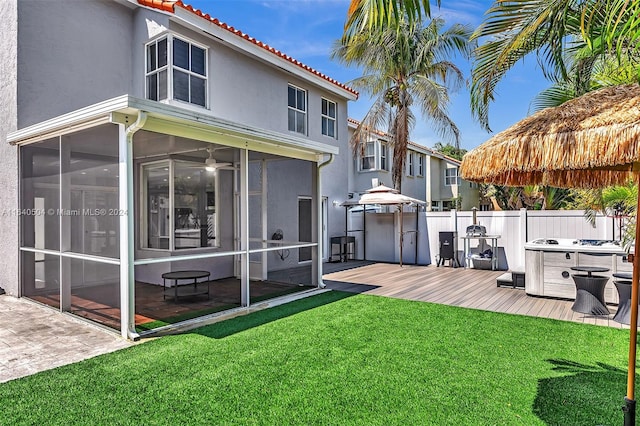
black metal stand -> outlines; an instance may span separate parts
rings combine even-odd
[[[625,397],[625,404],[622,408],[624,415],[624,426],[634,426],[636,425],[635,421],[636,401]]]

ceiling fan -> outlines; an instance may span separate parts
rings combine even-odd
[[[207,148],[208,154],[209,152],[209,157],[205,161],[205,169],[212,172],[221,169],[228,169],[232,170],[235,169],[230,162],[218,162],[213,156],[213,149]]]

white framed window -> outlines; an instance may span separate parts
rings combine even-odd
[[[380,169],[383,170],[387,171],[389,170],[388,157],[388,148],[387,144],[381,142],[380,147]]]
[[[360,166],[360,170],[363,171],[371,170],[375,170],[376,166],[375,161],[376,156],[375,155],[375,142],[367,142],[364,149],[364,152],[361,158]]]
[[[142,248],[165,250],[175,250],[214,247],[220,246],[217,209],[218,205],[218,180],[215,172],[208,172],[203,163],[184,161],[170,159],[141,164],[141,173],[141,244]]]
[[[306,90],[297,87],[290,84],[288,86],[288,130],[306,135],[306,128],[307,94]]]
[[[336,116],[337,106],[335,102],[322,98],[321,103],[321,116],[322,134],[329,137],[336,138]]]
[[[409,152],[408,155],[408,160],[407,175],[410,176],[414,176],[415,174],[415,155],[413,152]]]
[[[417,176],[423,177],[424,175],[424,155],[420,154],[417,154],[418,163],[417,166]]]
[[[154,101],[176,100],[203,107],[207,107],[207,48],[170,34],[146,44],[146,98]]]
[[[458,175],[458,169],[456,168],[447,168],[445,171],[445,185],[448,186],[455,186],[460,184],[460,179]]]

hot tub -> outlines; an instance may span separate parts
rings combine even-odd
[[[525,244],[525,292],[530,295],[574,299],[576,294],[575,285],[571,275],[576,273],[569,268],[573,266],[596,266],[609,268],[609,272],[597,274],[609,277],[616,272],[632,272],[632,264],[627,261],[627,254],[617,241],[605,240],[567,239],[544,238],[531,241]],[[618,304],[618,296],[611,278],[605,287],[605,302]]]

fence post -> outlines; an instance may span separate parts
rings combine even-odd
[[[518,268],[524,268],[525,262],[525,252],[524,245],[527,241],[528,237],[528,230],[527,228],[528,224],[527,209],[521,208],[519,212],[519,240],[520,242],[518,252]]]

